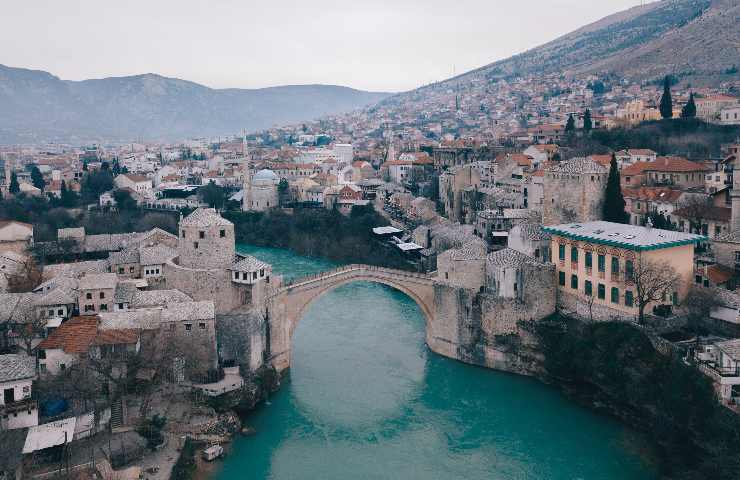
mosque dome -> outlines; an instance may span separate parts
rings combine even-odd
[[[278,176],[271,170],[267,169],[264,169],[257,172],[253,177],[253,181],[271,181],[278,180]]]

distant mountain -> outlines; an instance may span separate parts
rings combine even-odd
[[[390,94],[367,92],[339,86],[319,85],[284,86],[258,89],[213,89],[192,82],[150,74],[79,81],[64,81],[48,72],[0,66],[0,143],[27,143],[47,141],[141,140],[180,139],[195,136],[223,135],[237,133],[243,129],[252,131],[276,125],[310,120],[326,115],[342,113],[375,103]]]
[[[513,57],[490,64],[452,79],[464,79],[470,75],[483,73],[492,78],[516,75],[561,72],[567,75],[576,75],[593,73],[610,74],[635,80],[654,80],[671,73],[691,81],[691,77],[696,77],[696,83],[714,83],[736,77],[725,73],[735,65],[740,69],[740,0],[661,0],[614,14],[543,45]]]

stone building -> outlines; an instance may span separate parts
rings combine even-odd
[[[588,222],[602,219],[602,211],[608,175],[608,169],[588,158],[578,157],[557,164],[546,169],[543,187],[543,225],[550,225],[571,222]]]
[[[446,171],[439,176],[439,196],[442,206],[444,215],[453,222],[470,223],[474,222],[475,205],[471,205],[476,199],[477,191],[481,186],[479,174],[477,169],[470,165],[451,168]]]
[[[264,211],[279,206],[279,196],[278,187],[280,180],[278,176],[272,170],[264,169],[255,173],[251,178],[247,178],[244,184],[244,189],[242,211]]]
[[[652,313],[654,306],[669,310],[683,300],[694,278],[694,247],[704,236],[651,228],[598,221],[551,226],[543,229],[551,235],[552,262],[557,266],[558,305],[563,309],[582,317],[592,317],[597,320],[622,319],[635,320],[639,312],[639,302],[635,277],[642,261],[663,262],[673,268],[681,280],[675,291],[665,292],[664,301],[649,305],[646,314]]]
[[[206,269],[229,268],[234,262],[235,251],[234,224],[220,216],[214,209],[206,208],[199,208],[181,221],[179,227],[178,264],[184,267]]]

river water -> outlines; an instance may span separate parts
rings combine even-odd
[[[435,355],[424,346],[424,317],[410,297],[387,287],[361,281],[341,287],[314,301],[296,329],[291,370],[280,391],[246,420],[259,433],[238,439],[216,475],[221,480],[252,479],[599,479],[655,479],[654,469],[642,459],[643,444],[640,437],[611,419],[599,416],[566,400],[558,391],[535,380],[471,366]],[[271,263],[275,271],[289,277],[314,273],[336,266],[328,261],[298,256],[285,250],[240,246],[240,250]]]

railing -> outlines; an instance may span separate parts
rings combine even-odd
[[[716,365],[716,363],[710,361],[694,358],[694,360],[701,370],[709,370],[709,373],[712,373],[720,377],[740,377],[740,368],[732,368],[720,367]]]
[[[329,278],[344,273],[355,271],[369,271],[386,273],[402,277],[422,279],[433,279],[434,275],[411,272],[383,267],[361,264],[350,264],[326,271],[297,278],[291,279],[283,284],[283,288],[291,288],[318,280]]]

